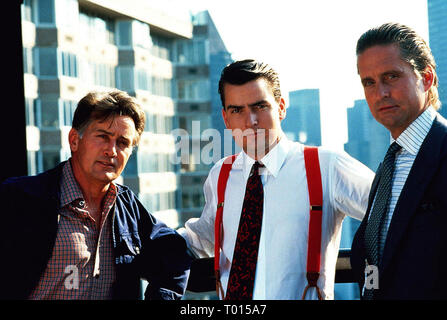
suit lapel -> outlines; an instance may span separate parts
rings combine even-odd
[[[438,167],[440,155],[440,147],[446,133],[445,129],[439,121],[435,119],[432,126],[417,155],[401,193],[395,208],[388,232],[385,246],[383,254],[382,262],[379,267],[381,274],[385,271],[398,246],[413,215],[416,211],[424,194]]]

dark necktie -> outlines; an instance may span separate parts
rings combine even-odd
[[[402,148],[395,142],[393,142],[388,149],[383,162],[382,166],[381,174],[374,201],[374,205],[372,209],[366,226],[364,239],[368,264],[378,267],[381,257],[381,253],[379,249],[379,238],[383,227],[385,227],[384,222],[390,199],[395,160],[395,153]],[[369,290],[365,290],[365,299],[372,299],[373,295],[373,289]]]
[[[227,289],[225,300],[252,300],[260,236],[261,232],[263,209],[263,187],[259,173],[260,162],[255,162],[253,166],[247,182],[243,206],[239,223],[238,231]]]

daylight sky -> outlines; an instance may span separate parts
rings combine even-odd
[[[427,0],[421,0],[303,0],[160,0],[171,12],[176,11],[180,14],[208,10],[219,31],[222,38],[234,59],[255,58],[269,63],[279,72],[283,94],[288,102],[288,91],[311,88],[320,88],[322,132],[322,144],[334,148],[342,148],[347,139],[346,122],[346,108],[354,105],[354,99],[364,99],[356,69],[355,47],[358,37],[367,29],[390,21],[403,23],[412,27],[428,41]],[[147,0],[153,2],[158,0]]]

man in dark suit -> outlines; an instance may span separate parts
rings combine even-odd
[[[438,84],[435,62],[430,49],[424,40],[408,27],[397,23],[388,23],[364,33],[357,42],[357,66],[369,108],[375,119],[389,130],[391,135],[391,145],[376,173],[371,190],[367,212],[354,238],[352,249],[351,265],[358,278],[362,299],[447,299],[447,280],[443,271],[447,263],[447,122],[437,111],[440,106],[437,89]]]

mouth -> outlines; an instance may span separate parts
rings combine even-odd
[[[111,170],[112,169],[114,170],[115,169],[115,165],[112,163],[105,161],[97,161],[97,163],[99,163],[103,168]]]
[[[382,106],[378,108],[378,110],[379,112],[383,112],[392,111],[398,108],[398,106],[396,105],[384,105],[386,106]]]

